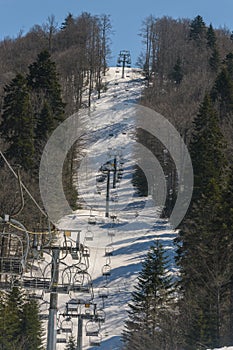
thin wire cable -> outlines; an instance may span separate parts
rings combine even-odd
[[[48,216],[46,212],[42,209],[34,198],[31,194],[29,190],[27,188],[23,183],[21,180],[20,180],[22,187],[26,192],[29,196],[33,202],[42,214],[47,218],[48,218]],[[13,169],[10,164],[7,160],[6,158],[0,150],[0,154],[3,159],[7,165],[10,170],[17,179],[18,179],[18,176]]]

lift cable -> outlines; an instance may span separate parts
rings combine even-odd
[[[48,217],[47,213],[43,210],[34,198],[30,192],[27,188],[23,183],[21,180],[19,180],[21,184],[22,187],[29,196],[30,198],[34,203],[41,213],[47,218],[48,218]],[[8,162],[6,158],[0,150],[0,154],[3,159],[10,170],[17,179],[18,179],[18,175],[17,174],[13,169],[9,162]]]

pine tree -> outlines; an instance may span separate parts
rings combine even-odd
[[[215,49],[216,47],[216,43],[217,41],[215,32],[211,23],[210,26],[209,26],[206,34],[207,40],[207,46],[212,49]]]
[[[16,287],[13,287],[11,291],[2,293],[0,300],[0,312],[1,310],[0,319],[0,349],[5,350],[42,350],[42,326],[39,320],[39,310],[36,301],[28,301],[25,297],[25,293]]]
[[[26,80],[21,74],[17,74],[10,84],[5,87],[5,94],[3,106],[2,121],[0,125],[0,131],[2,138],[6,141],[8,146],[7,151],[7,156],[12,160],[19,164],[26,170],[32,168],[34,155],[34,142],[33,117],[29,91]]]
[[[64,104],[61,97],[61,88],[58,79],[55,63],[51,61],[50,55],[48,51],[42,51],[38,56],[36,62],[29,66],[29,73],[27,77],[29,87],[34,95],[35,131],[40,133],[35,135],[36,139],[41,137],[42,125],[44,125],[44,133],[48,135],[58,126],[58,124],[64,120]]]
[[[199,15],[194,18],[194,19],[191,23],[190,27],[190,31],[189,35],[190,39],[195,41],[197,42],[201,42],[204,37],[205,31],[206,33],[206,26],[203,20],[203,18]]]
[[[63,23],[62,24],[61,29],[64,30],[68,28],[66,27],[69,27],[73,25],[74,25],[74,21],[75,23],[73,15],[70,13],[69,12]]]
[[[219,107],[219,111],[221,119],[226,119],[233,110],[233,82],[229,73],[228,68],[229,67],[223,67],[221,71],[216,78],[214,86],[211,92],[211,96],[213,100],[213,101],[217,103]]]
[[[206,95],[197,116],[194,120],[194,129],[189,149],[192,161],[194,173],[194,187],[193,200],[195,201],[199,199],[204,195],[206,190],[209,191],[208,186],[213,178],[218,183],[219,179],[221,179],[223,170],[226,164],[226,160],[223,153],[226,146],[220,127],[216,111],[214,110],[212,102],[209,95]]]
[[[125,344],[125,349],[152,349],[154,350],[163,348],[162,344],[165,340],[165,334],[163,334],[163,326],[162,321],[166,315],[170,312],[173,301],[172,294],[172,281],[166,269],[168,262],[163,248],[160,242],[156,242],[155,246],[151,247],[145,260],[142,266],[142,270],[139,275],[138,282],[132,295],[132,299],[129,305],[129,320],[125,323],[126,329],[123,335],[123,337]]]
[[[75,339],[72,335],[70,338],[69,336],[69,341],[67,345],[66,346],[65,350],[76,350]]]
[[[225,265],[225,255],[223,255],[226,237],[220,234],[222,219],[220,213],[222,194],[224,188],[226,171],[225,144],[220,128],[216,112],[213,107],[210,97],[206,95],[197,116],[194,121],[194,130],[190,147],[190,152],[193,164],[194,174],[194,193],[191,207],[181,226],[178,238],[178,264],[180,268],[181,276],[180,282],[182,293],[180,304],[180,311],[183,324],[185,324],[184,337],[185,349],[196,349],[199,342],[207,346],[215,347],[220,344],[221,334],[221,321],[223,305],[224,285],[226,281],[224,273]]]
[[[220,65],[220,55],[218,50],[216,49],[218,48],[214,48],[209,59],[209,64],[212,71],[216,73],[216,71],[217,73]]]
[[[39,350],[43,349],[42,342],[42,338],[43,334],[42,330],[42,326],[41,322],[39,318],[39,307],[37,301],[32,299],[24,303],[22,311],[23,312],[22,316],[21,333],[23,334],[24,340],[24,349],[27,350]]]
[[[18,349],[22,349],[22,338],[21,329],[22,311],[22,307],[24,299],[23,294],[18,288],[14,287],[12,291],[8,292],[2,297],[1,304],[2,313],[1,316],[3,324],[2,325],[3,337],[0,337],[1,342],[0,344],[0,348],[6,350],[10,350],[18,348]]]
[[[172,71],[170,75],[170,78],[178,85],[180,84],[183,78],[183,75],[182,62],[180,58],[178,58],[175,65],[174,66]]]
[[[224,64],[226,68],[231,80],[233,80],[233,53],[230,52],[230,53],[226,55],[226,57],[224,61]]]

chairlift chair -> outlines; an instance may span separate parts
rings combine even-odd
[[[100,323],[104,323],[105,321],[106,315],[103,309],[97,309],[96,312],[95,317],[96,321]]]
[[[60,344],[64,344],[67,343],[67,339],[63,337],[58,337],[57,336],[56,343]]]
[[[23,271],[22,260],[23,259],[16,257],[11,256],[7,257],[1,257],[0,260],[0,274],[6,274],[14,276],[19,275],[21,275]]]
[[[62,321],[61,324],[61,328],[62,332],[67,334],[68,333],[72,333],[73,331],[73,323],[70,317],[68,317]]]
[[[111,246],[109,246],[105,248],[105,256],[107,256],[108,257],[113,255],[114,248]]]
[[[108,287],[104,286],[105,287],[100,287],[98,291],[98,296],[101,298],[108,298],[109,294],[109,292]]]
[[[107,277],[108,276],[112,275],[111,274],[111,268],[109,264],[105,264],[102,269],[102,275]]]
[[[96,336],[93,336],[89,337],[89,342],[90,346],[92,346],[99,347],[101,344],[101,340],[102,340],[100,336],[100,335]]]
[[[115,231],[113,229],[109,229],[108,232],[108,236],[111,237],[115,237]]]
[[[99,334],[99,327],[98,323],[95,322],[91,320],[89,320],[86,324],[86,336],[98,336]]]
[[[88,241],[93,241],[94,235],[92,231],[88,229],[85,234],[85,240]]]
[[[96,217],[93,215],[91,215],[88,219],[88,224],[93,225],[97,224],[96,223]]]

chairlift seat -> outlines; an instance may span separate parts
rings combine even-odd
[[[90,257],[90,252],[88,248],[86,247],[85,247],[82,254],[83,257]]]
[[[96,224],[96,220],[95,216],[90,216],[88,219],[88,224],[95,225]]]
[[[91,345],[89,346],[100,346],[101,345],[101,341],[99,340],[90,340],[89,344]]]
[[[87,329],[86,334],[86,336],[98,336],[99,332],[99,330],[93,331],[88,331]]]
[[[14,257],[2,257],[0,260],[0,274],[19,275],[21,274],[23,270],[22,266],[22,262],[20,258]]]
[[[111,270],[110,265],[106,264],[103,266],[102,273],[102,275],[105,276],[110,276],[111,274]]]
[[[94,236],[92,232],[88,230],[85,235],[85,240],[88,241],[93,241]]]
[[[66,343],[67,342],[66,338],[57,338],[56,341],[58,343]]]

